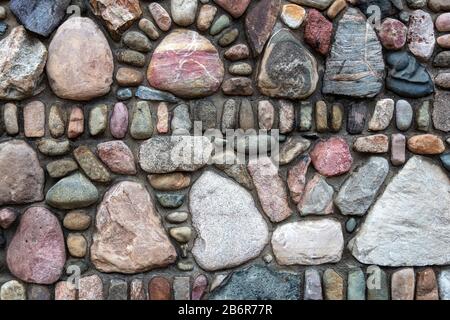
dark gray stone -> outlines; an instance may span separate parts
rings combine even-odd
[[[114,279],[112,280],[111,280],[109,289],[108,294],[108,300],[127,300],[127,282],[122,280]]]
[[[201,125],[202,132],[206,131],[207,129],[211,129],[216,127],[217,115],[217,110],[215,105],[211,101],[205,100],[200,100],[192,103],[192,111],[194,122],[194,128]]]
[[[27,29],[43,36],[48,37],[59,25],[66,13],[66,10],[72,0],[10,0],[10,9],[20,22]]]
[[[300,297],[300,280],[298,275],[274,271],[265,267],[257,265],[254,265],[246,269],[238,271],[232,274],[228,281],[220,287],[212,292],[210,298],[212,300],[298,300]]]
[[[352,104],[350,108],[348,113],[347,124],[347,132],[351,134],[361,134],[364,129],[366,120],[367,112],[367,107],[365,103],[358,103],[356,104]]]
[[[440,159],[444,168],[449,171],[450,171],[450,152],[448,152],[440,155]]]
[[[27,299],[30,300],[41,300],[39,301],[47,300],[51,300],[51,294],[49,290],[46,286],[32,284],[28,286],[27,291]]]
[[[387,55],[387,63],[389,67],[389,72],[386,81],[386,88],[399,95],[405,97],[414,98],[418,98],[427,96],[434,92],[434,85],[431,77],[424,66],[423,66],[411,55],[406,52],[395,52]]]
[[[360,98],[376,96],[381,90],[383,86],[385,67],[382,52],[382,47],[374,30],[367,22],[365,18],[358,9],[353,8],[349,8],[339,22],[331,52],[327,59],[323,87],[323,93],[347,96]]]
[[[444,51],[437,54],[434,59],[433,64],[436,67],[446,68],[450,67],[450,51]]]
[[[450,98],[450,92],[446,91],[438,90],[435,96],[433,108],[432,117],[435,130],[436,129],[445,132],[450,132],[450,109],[448,105]]]
[[[171,193],[156,193],[156,197],[159,203],[162,207],[176,209],[174,208],[179,208],[183,203],[185,198],[185,194]]]
[[[413,117],[413,110],[410,104],[410,103],[405,100],[399,100],[396,104],[395,112],[396,118],[396,125],[399,130],[404,131],[408,130],[411,126]]]

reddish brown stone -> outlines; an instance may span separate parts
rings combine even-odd
[[[271,34],[280,10],[281,4],[281,0],[261,0],[253,6],[246,16],[245,23],[246,34],[255,56],[258,56],[263,50],[265,45]]]
[[[224,67],[217,50],[209,40],[194,31],[183,29],[176,29],[165,38],[158,46],[153,53],[147,73],[147,77],[151,86],[164,91],[168,91],[178,96],[185,98],[193,98],[209,96],[217,91],[221,84],[224,76]]]
[[[25,106],[23,110],[24,116],[24,133],[26,137],[31,138],[43,137],[45,134],[45,117],[46,119],[45,110],[45,106],[42,102],[38,101],[34,101],[29,103]]]
[[[204,294],[205,294],[208,287],[208,278],[204,275],[200,275],[195,278],[192,289],[191,296],[191,300],[201,300]]]
[[[111,171],[115,173],[127,175],[132,175],[136,174],[136,168],[133,155],[129,147],[122,141],[111,141],[107,142],[101,143],[97,146],[97,151],[98,155],[102,162],[106,164]]]
[[[353,160],[348,145],[344,139],[340,137],[333,137],[327,140],[320,140],[316,145],[310,154],[312,162],[316,170],[321,174],[327,177],[342,175],[350,170],[352,165]]]
[[[64,238],[60,224],[55,215],[45,208],[41,207],[30,207],[22,216],[18,227],[15,234],[8,247],[7,254],[7,261],[8,267],[11,273],[23,281],[40,284],[51,284],[57,281],[62,273],[66,258],[65,251]]]
[[[439,300],[438,290],[436,278],[434,271],[430,267],[424,270],[417,273],[416,294],[416,300]]]
[[[224,54],[224,57],[229,60],[234,61],[246,59],[249,57],[250,53],[248,46],[244,44],[236,44],[228,49]]]
[[[318,52],[323,55],[327,55],[330,49],[332,32],[333,30],[333,24],[318,11],[314,9],[308,10],[308,15],[304,34],[304,38],[307,43]]]
[[[79,107],[73,107],[70,114],[69,119],[68,127],[67,131],[67,135],[69,139],[74,139],[81,135],[84,131],[84,117],[83,110]]]
[[[425,134],[421,135],[417,135],[412,137],[408,139],[407,144],[409,150],[414,153],[419,154],[429,155],[440,154],[445,151],[445,147],[444,143],[441,138],[435,135],[429,134]]]
[[[214,2],[215,2],[225,10],[231,14],[234,18],[238,18],[243,15],[243,14],[246,10],[250,2],[250,0],[214,0]]]
[[[150,280],[149,287],[149,300],[171,300],[172,298],[171,288],[171,284],[166,278],[162,277],[154,277],[154,278]]]
[[[114,0],[90,0],[91,7],[94,14],[102,19],[106,25],[113,38],[118,39],[122,33],[128,29],[132,25],[134,21],[138,20],[142,14],[142,11],[140,7],[139,0],[122,0],[118,1]]]
[[[243,77],[234,77],[236,78],[231,78],[223,82],[222,89],[224,93],[224,94],[228,95],[245,96],[250,96],[253,94],[254,90],[252,86],[252,82],[251,79]]]
[[[306,155],[300,159],[298,163],[294,165],[290,170],[289,168],[287,182],[290,192],[291,198],[294,203],[299,203],[303,195],[306,183],[306,174],[309,167],[311,161],[310,157]]]

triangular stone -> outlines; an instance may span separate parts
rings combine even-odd
[[[412,266],[445,265],[450,263],[450,180],[447,174],[439,167],[426,158],[419,156],[413,156],[404,167],[392,180],[382,195],[374,205],[358,233],[349,243],[349,248],[355,258],[366,264],[374,264],[384,266]]]

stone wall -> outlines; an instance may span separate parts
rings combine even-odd
[[[449,151],[450,107],[450,7],[447,0],[241,0],[90,1],[14,0],[0,2],[0,277],[0,299],[339,299],[450,299],[450,155]],[[275,142],[268,154],[247,161],[220,163],[220,159],[240,159],[251,141],[273,141],[281,143],[277,154]],[[263,129],[259,136],[240,140],[224,135],[227,130]],[[193,133],[209,129],[217,129],[213,138]],[[237,142],[223,154],[219,147]]]

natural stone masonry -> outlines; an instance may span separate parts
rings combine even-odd
[[[385,266],[411,266],[444,265],[449,263],[450,255],[443,244],[448,240],[448,210],[450,181],[447,175],[439,167],[423,157],[413,156],[388,185],[384,192],[374,205],[358,233],[349,243],[349,248],[354,256],[360,261],[367,264],[375,264]]]
[[[371,300],[450,300],[448,237],[450,150],[450,72],[450,6],[447,0],[147,0],[13,0],[0,2],[0,174],[0,300],[172,300],[234,299]]]

